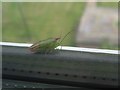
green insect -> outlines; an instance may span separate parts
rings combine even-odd
[[[68,35],[72,32],[70,30],[63,38],[60,42],[60,39],[62,38],[48,38],[50,39],[40,41],[36,43],[31,46],[29,47],[31,48],[29,48],[31,52],[36,53],[51,53],[57,50],[54,49],[62,43],[62,42],[67,36]],[[73,30],[72,29],[72,31],[73,31]]]

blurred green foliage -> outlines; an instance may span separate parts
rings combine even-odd
[[[41,40],[46,39],[52,37],[60,37],[60,35],[63,39],[63,36],[71,30],[76,30],[76,27],[83,13],[84,9],[85,3],[72,3],[68,2],[64,3],[56,3],[52,2],[50,3],[44,2],[46,3],[41,2],[23,3],[12,3],[6,2],[4,3],[3,4],[3,24],[2,33],[3,37],[3,41],[19,42],[23,42],[32,43]],[[65,40],[63,44],[75,45],[74,44],[74,32],[68,36]],[[27,23],[27,26],[23,24]]]
[[[100,46],[101,49],[109,49],[118,50],[119,49],[120,51],[120,47],[116,45],[112,45],[111,43],[107,41],[103,41]]]
[[[21,3],[15,2],[3,2],[2,5],[2,41],[18,42],[33,43],[37,41],[38,41],[50,38],[51,37],[59,37],[61,36],[63,38],[65,34],[69,32],[70,30],[74,30],[74,32],[69,35],[64,41],[62,45],[68,45],[75,46],[75,31],[83,14],[85,7],[86,2],[78,2],[74,3],[68,2],[64,3],[54,2],[19,2]],[[97,5],[101,7],[105,7],[118,8],[118,3],[108,2],[98,2]],[[101,48],[118,49],[117,47],[113,46],[112,46],[108,43],[102,43],[101,46]]]
[[[114,8],[118,8],[118,2],[99,2],[98,1],[97,6],[103,7]]]

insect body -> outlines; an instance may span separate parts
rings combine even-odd
[[[51,38],[46,40],[45,40],[37,42],[38,43],[33,44],[30,48],[31,51],[35,53],[49,53],[53,51],[54,51],[55,47],[57,47],[59,44],[58,40],[61,38]]]
[[[34,53],[50,53],[56,50],[54,49],[62,43],[62,42],[67,36],[68,35],[72,32],[71,31],[67,33],[61,41],[60,40],[59,42],[60,38],[51,38],[46,40],[40,41],[34,44],[29,48],[31,52],[32,51]],[[72,29],[72,31],[73,31],[73,30]]]

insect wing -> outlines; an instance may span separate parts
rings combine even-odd
[[[30,50],[35,53],[39,52],[44,53],[51,51],[53,51],[56,46],[58,46],[58,43],[56,39],[52,38],[51,39],[47,39],[47,40],[40,41],[34,44],[30,47]]]

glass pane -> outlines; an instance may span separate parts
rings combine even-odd
[[[63,41],[62,45],[76,46],[83,47],[101,48],[112,49],[118,49],[118,3],[112,2],[98,2],[100,3],[92,2],[81,2],[77,3],[73,2],[60,2],[62,3],[56,2],[4,2],[2,5],[2,29],[3,41],[29,43],[33,43],[50,38],[59,38],[63,39],[67,33],[71,31],[71,32]]]

